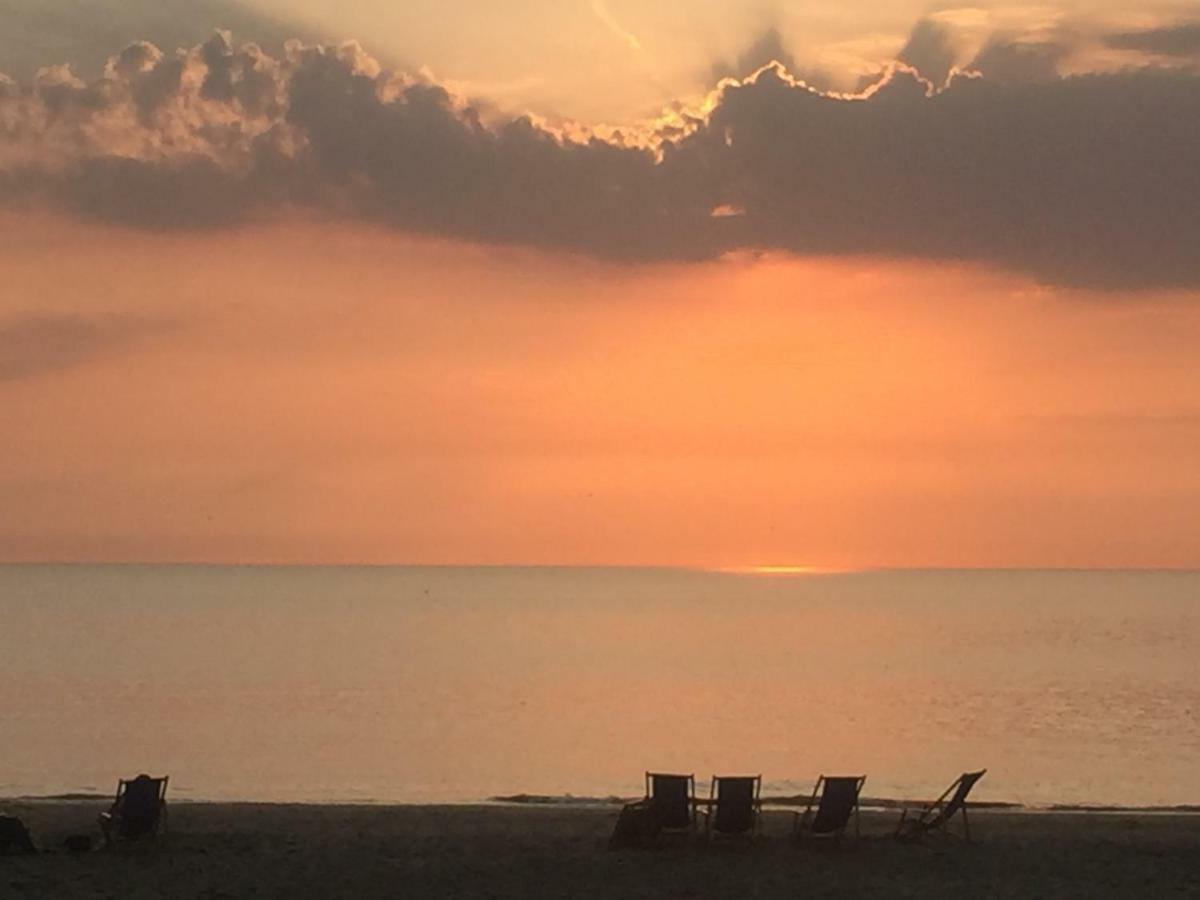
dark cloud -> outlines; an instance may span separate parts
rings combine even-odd
[[[690,207],[703,218],[709,211],[685,195],[672,196],[665,172],[648,149],[599,140],[564,140],[523,117],[495,127],[484,126],[474,108],[460,106],[442,86],[379,75],[357,48],[307,48],[299,53],[291,85],[288,121],[306,137],[309,162],[322,182],[341,188],[351,207],[410,229],[482,239],[579,250],[619,259],[706,256],[714,252],[681,226]]]
[[[1114,49],[1130,50],[1171,57],[1200,57],[1200,22],[1177,24],[1170,26],[1146,30],[1125,32],[1109,36],[1107,44]]]
[[[779,62],[792,73],[799,73],[800,69],[795,59],[786,46],[781,31],[772,25],[733,61],[723,61],[713,65],[709,73],[712,84],[724,78],[744,78],[750,76],[759,69],[773,62]]]
[[[85,160],[77,172],[63,183],[61,191],[67,204],[86,218],[144,228],[167,229],[206,229],[234,224],[245,218],[251,208],[265,200],[245,179],[229,173],[207,157],[192,157],[161,163],[113,156]]]
[[[982,75],[990,81],[1013,82],[1050,81],[1060,77],[1059,64],[1071,53],[1071,48],[1061,43],[1043,40],[1026,40],[995,37],[990,39],[966,68]]]
[[[625,261],[708,259],[740,248],[822,254],[867,253],[991,263],[1057,283],[1115,288],[1200,285],[1200,256],[1192,248],[1200,228],[1200,76],[1180,69],[1153,69],[1068,78],[1055,75],[1057,51],[1039,45],[994,41],[976,60],[981,74],[953,77],[941,91],[900,66],[860,99],[826,95],[793,80],[781,66],[766,68],[753,81],[728,84],[703,113],[682,114],[656,131],[603,137],[555,130],[528,117],[484,122],[477,110],[426,78],[387,72],[354,43],[335,48],[294,44],[279,58],[220,34],[191,51],[170,55],[136,44],[109,63],[102,77],[85,83],[64,68],[46,71],[31,85],[0,84],[0,195],[32,194],[55,199],[90,218],[155,229],[220,227],[281,207],[309,205],[388,223],[408,231],[575,251]]]
[[[165,323],[135,317],[121,316],[87,317],[71,315],[28,314],[0,319],[0,382],[22,380],[72,368],[121,351],[148,335],[162,331]]]
[[[940,23],[926,19],[918,22],[914,27],[905,45],[897,56],[897,60],[915,69],[936,86],[945,84],[957,61],[958,52],[951,29]]]
[[[801,252],[872,252],[947,259],[980,260],[1030,272],[1054,282],[1105,287],[1199,284],[1200,266],[1193,242],[1200,229],[1200,170],[1193,164],[1200,145],[1200,78],[1180,71],[1144,71],[1063,79],[1047,83],[993,84],[982,78],[956,78],[946,91],[926,98],[906,73],[898,73],[884,90],[865,102],[844,102],[797,89],[775,72],[728,91],[701,129],[682,143],[680,151],[710,160],[710,181],[727,187],[721,201],[744,209],[741,239],[750,246],[779,246]]]
[[[778,63],[796,78],[819,90],[834,90],[839,81],[828,71],[818,67],[802,64],[788,48],[782,33],[777,26],[770,26],[733,60],[721,60],[712,65],[707,74],[709,84],[714,85],[726,78],[745,79],[769,64]],[[879,80],[878,75],[868,81]]]

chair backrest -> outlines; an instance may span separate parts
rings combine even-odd
[[[844,829],[857,805],[860,791],[866,779],[862,776],[829,777],[821,776],[818,780],[818,790],[823,786],[817,812],[810,825],[810,831],[814,834],[834,834]]]
[[[986,773],[986,769],[972,773],[964,773],[943,795],[944,800],[949,794],[949,799],[939,806],[940,801],[928,810],[922,818],[922,825],[926,828],[935,828],[940,826],[952,817],[965,806],[966,799],[973,787]]]
[[[130,838],[152,833],[157,827],[160,819],[168,778],[155,778],[142,774],[131,780],[123,780],[119,782],[117,796],[114,803],[119,836]]]
[[[721,834],[742,834],[754,829],[756,822],[761,776],[729,777],[713,777],[716,807],[713,822],[713,830]]]
[[[647,772],[646,776],[647,784],[647,795],[656,824],[661,828],[674,829],[688,828],[692,825],[694,813],[694,776]]]

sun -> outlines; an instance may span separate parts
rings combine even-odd
[[[834,570],[827,568],[808,565],[756,565],[752,566],[740,566],[723,568],[720,571],[730,574],[785,577],[831,574]]]

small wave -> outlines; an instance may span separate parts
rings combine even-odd
[[[603,797],[582,797],[571,795],[547,795],[523,794],[500,796],[495,796],[488,798],[488,802],[519,805],[571,807],[598,806],[615,806],[629,802],[631,798],[625,798],[613,796]]]

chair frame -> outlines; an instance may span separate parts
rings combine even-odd
[[[165,799],[170,776],[150,779],[158,783],[157,800],[159,807],[157,820],[152,830],[145,834],[134,837],[123,837],[120,833],[121,810],[128,786],[138,779],[119,779],[113,802],[108,811],[101,813],[99,817],[106,845],[110,845],[123,841],[134,841],[149,837],[157,838],[166,835],[168,823],[168,806]]]
[[[653,802],[652,788],[654,779],[659,777],[676,778],[686,778],[688,782],[688,795],[689,825],[683,828],[658,828],[656,833],[669,835],[680,834],[695,834],[697,827],[697,803],[694,773],[669,773],[645,771],[645,794],[642,802],[651,806]]]
[[[934,802],[919,806],[920,813],[910,820],[908,815],[914,808],[906,805],[903,809],[895,833],[896,838],[915,838],[935,832],[954,838],[962,838],[968,843],[972,842],[969,825],[967,797],[974,786],[987,772],[987,768],[976,772],[964,772]],[[963,835],[956,834],[948,827],[952,819],[960,813],[963,821]],[[968,777],[974,780],[960,799],[956,795],[961,785]]]
[[[822,774],[818,778],[803,812],[798,811],[794,812],[793,827],[793,835],[797,841],[801,841],[807,837],[816,840],[840,842],[849,826],[849,821],[836,831],[818,834],[808,830],[809,823],[819,807],[818,798],[823,797],[823,788],[826,782],[832,778],[850,778],[856,781],[854,803],[852,811],[855,842],[861,838],[860,817],[860,802],[861,792],[866,780],[867,775],[847,776],[829,776]]]
[[[711,843],[714,837],[727,837],[732,839],[745,838],[757,840],[762,835],[762,805],[761,796],[762,774],[752,776],[721,776],[713,775],[710,781],[709,799],[703,813],[705,817],[705,841]],[[751,778],[754,784],[752,802],[753,826],[748,832],[737,834],[727,834],[713,831],[713,824],[717,811],[719,781],[739,778]]]

